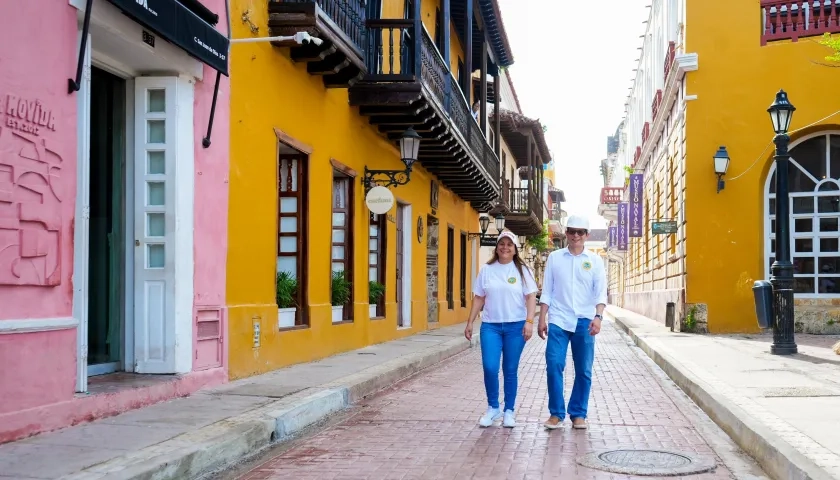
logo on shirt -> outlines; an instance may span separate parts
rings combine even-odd
[[[582,268],[587,271],[589,271],[592,267],[592,263],[589,261],[586,261],[582,262]]]
[[[515,284],[517,281],[515,277],[509,277],[507,280],[509,284]]]

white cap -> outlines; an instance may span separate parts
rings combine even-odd
[[[510,239],[516,248],[520,249],[517,238],[511,231],[505,230],[498,235],[497,241],[497,245],[502,238],[506,238]]]
[[[583,216],[579,215],[572,215],[568,217],[566,224],[566,228],[575,228],[580,229],[589,230],[589,222],[588,217]]]

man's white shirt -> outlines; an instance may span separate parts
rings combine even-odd
[[[548,322],[554,324],[567,331],[572,332],[576,330],[578,319],[583,318],[592,319],[596,312],[596,305],[607,303],[607,286],[605,266],[601,256],[585,248],[580,255],[573,255],[567,247],[553,252],[549,255],[544,271],[543,287],[539,303],[549,305]]]

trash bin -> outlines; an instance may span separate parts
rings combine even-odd
[[[770,328],[773,324],[773,288],[771,282],[764,280],[754,282],[753,289],[757,322],[760,328]]]

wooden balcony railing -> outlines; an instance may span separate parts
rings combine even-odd
[[[676,59],[676,45],[674,41],[670,41],[669,44],[667,53],[665,58],[664,65],[664,77],[666,82],[667,82],[671,69]]]
[[[652,121],[655,121],[659,111],[663,98],[663,93],[661,89],[658,89],[654,97],[652,104]]]
[[[510,182],[507,178],[502,181],[502,190],[501,201],[502,205],[509,208],[510,206]]]
[[[527,188],[510,188],[510,210],[512,215],[529,215],[534,214],[542,224],[543,216],[543,202],[540,201],[539,194],[533,189]]]
[[[808,0],[804,1],[776,0],[761,0],[760,4],[762,19],[762,25],[761,46],[770,41],[783,40],[791,40],[795,42],[801,37],[816,36],[826,33],[835,33],[840,32],[840,2],[833,0]]]
[[[617,187],[604,187],[601,189],[600,204],[618,204],[621,200],[623,188]]]
[[[491,145],[487,142],[478,124],[471,114],[471,110],[456,78],[450,70],[429,34],[419,21],[398,19],[367,20],[368,31],[366,48],[368,75],[365,80],[383,82],[420,81],[432,95],[433,99],[447,116],[485,170],[491,178],[499,179],[499,160]]]
[[[649,139],[650,133],[650,124],[649,122],[645,122],[645,123],[642,130],[642,145],[646,144],[647,140]]]
[[[350,41],[362,52],[365,44],[365,23],[366,15],[365,0],[315,0],[314,2],[330,19],[338,28],[342,30]],[[313,0],[283,0],[283,3],[291,3],[312,4]]]
[[[634,166],[637,164],[641,157],[642,150],[641,146],[637,146],[634,155],[632,166]]]

